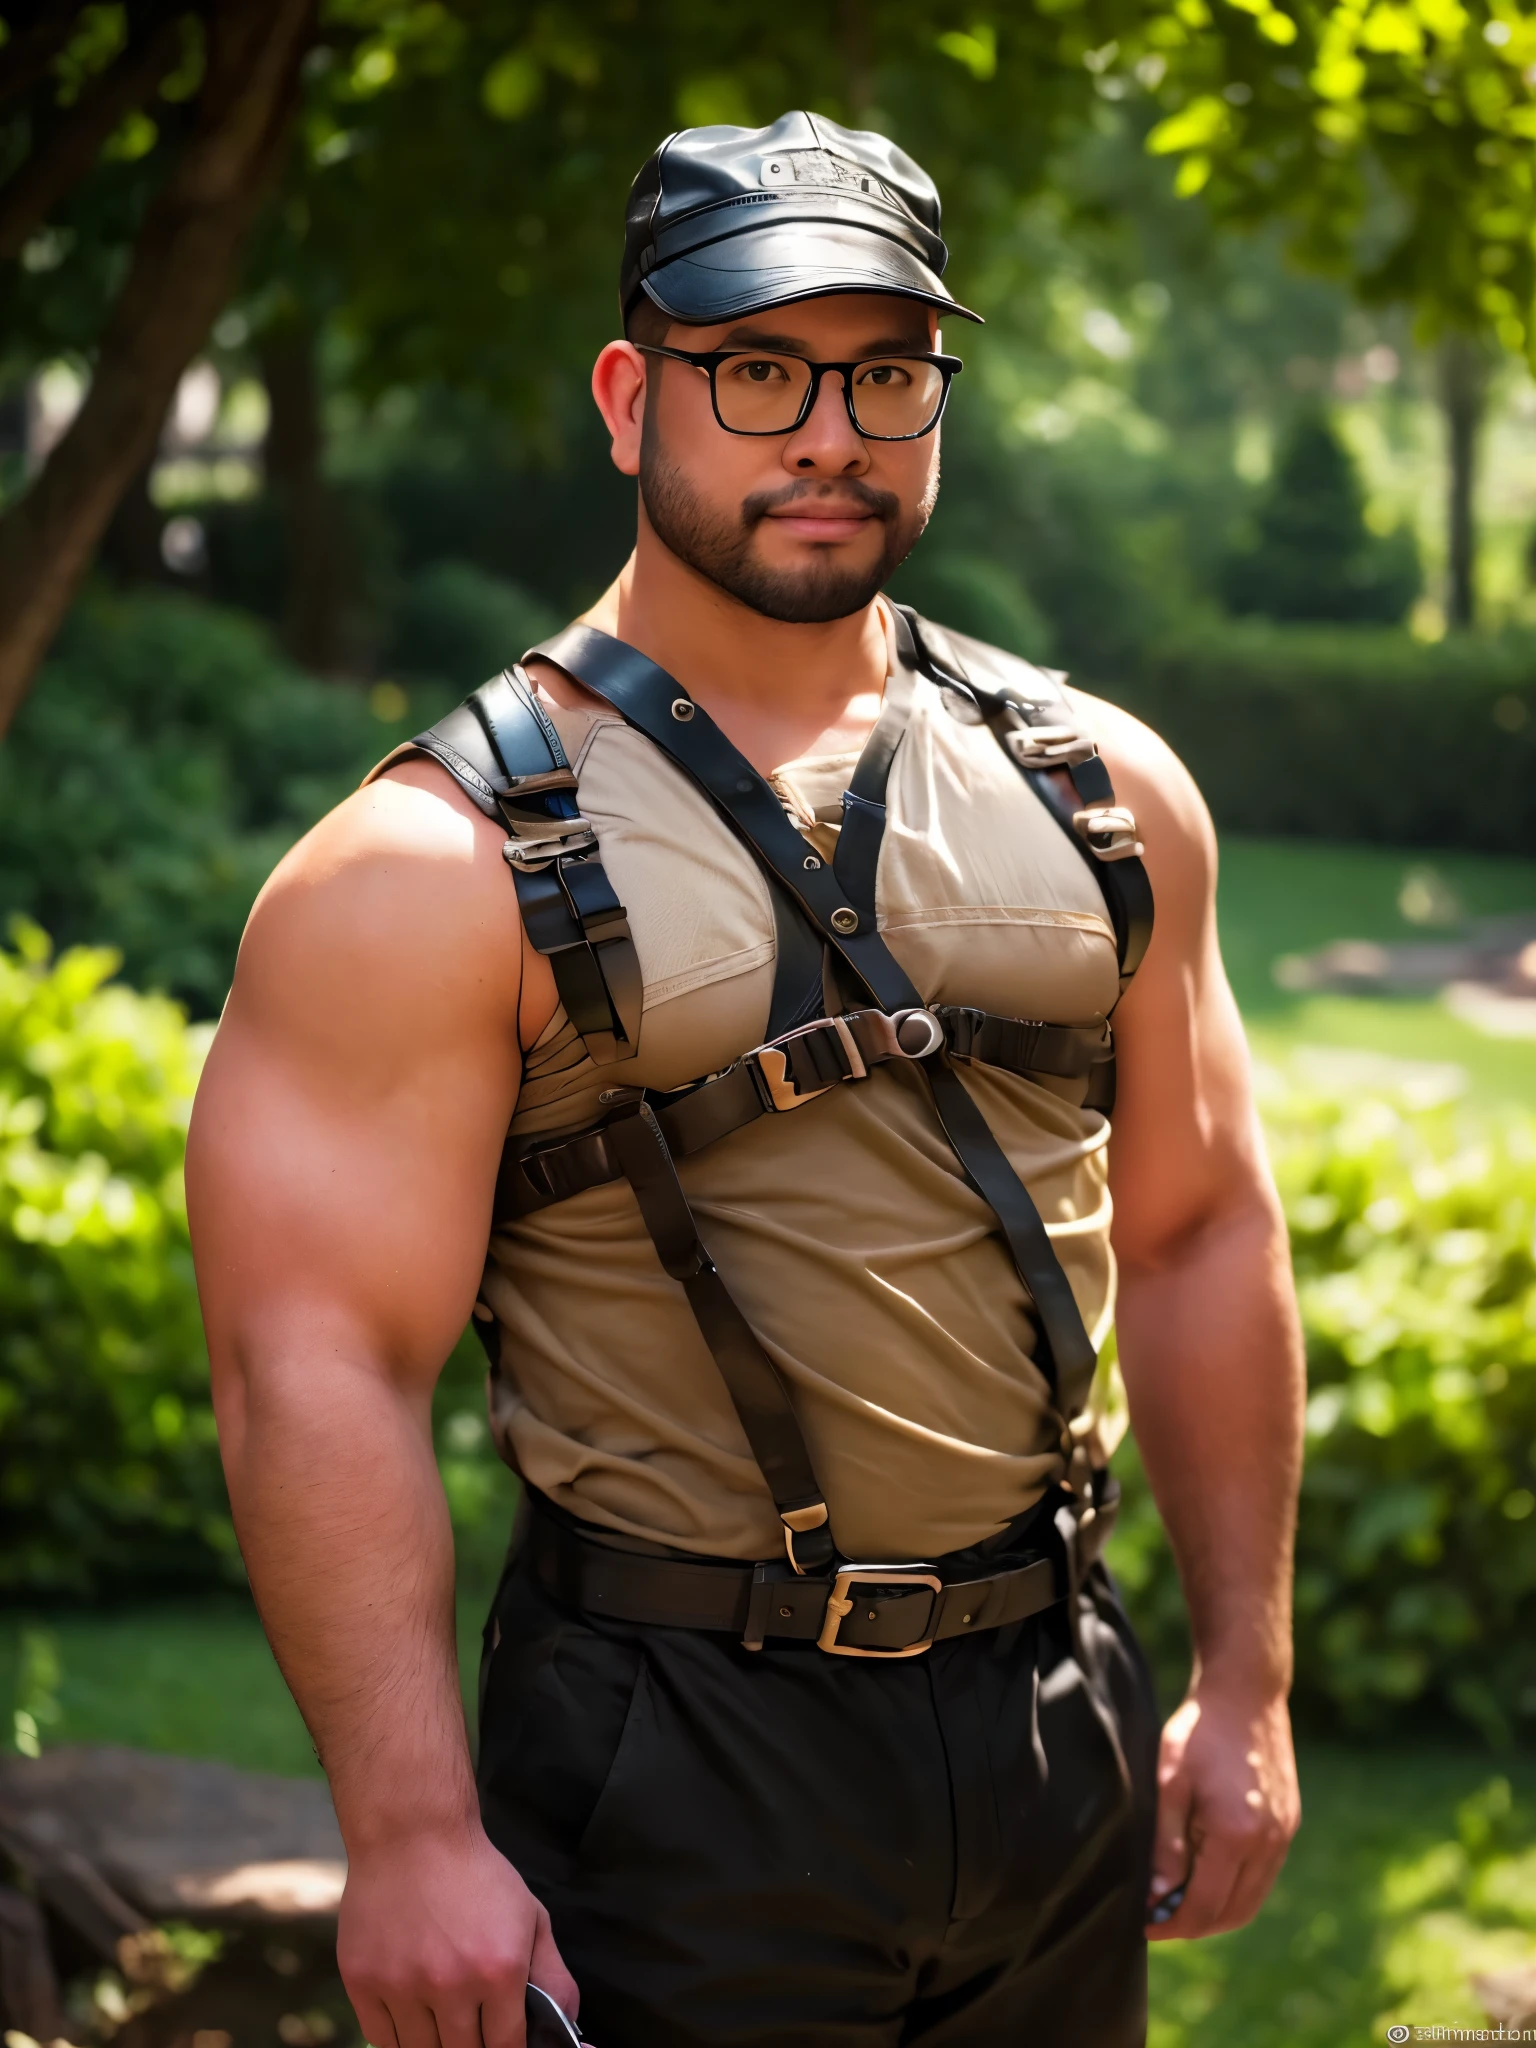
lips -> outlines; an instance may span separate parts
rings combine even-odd
[[[814,542],[837,542],[856,538],[865,527],[876,521],[877,515],[857,505],[816,503],[815,507],[795,506],[768,514],[775,524],[795,537]]]

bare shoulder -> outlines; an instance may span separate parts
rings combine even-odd
[[[256,900],[241,948],[231,1003],[246,1018],[281,1015],[323,1036],[339,1028],[355,1035],[360,1024],[387,1038],[403,1029],[432,1030],[450,1016],[516,1021],[522,940],[515,893],[501,850],[506,833],[476,809],[443,771],[426,761],[407,761],[353,794],[318,823],[281,861]]]
[[[1146,861],[1162,910],[1168,898],[1193,897],[1197,906],[1213,892],[1216,867],[1216,839],[1209,811],[1192,776],[1177,755],[1154,730],[1122,708],[1086,692],[1070,688],[1068,698],[1085,713],[1085,724],[1098,742],[1119,799],[1134,812],[1146,851]]]

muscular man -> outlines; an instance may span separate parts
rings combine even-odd
[[[592,383],[620,471],[640,481],[636,551],[591,612],[385,766],[284,860],[257,903],[196,1110],[188,1179],[230,1492],[261,1615],[327,1769],[349,1857],[339,1961],[368,2039],[382,2048],[515,2048],[529,1975],[608,2048],[1129,2047],[1145,2037],[1145,1942],[1236,1928],[1259,1908],[1299,1817],[1286,1705],[1301,1362],[1283,1230],[1254,1119],[1241,1031],[1216,948],[1212,828],[1182,766],[1135,720],[881,597],[933,507],[949,357],[937,194],[916,164],[881,138],[796,113],[757,133],[717,126],[672,137],[637,177],[625,226],[622,339],[602,349]],[[452,1624],[452,1544],[428,1429],[434,1379],[471,1311],[487,1344],[497,1442],[525,1482],[520,1532],[487,1629],[477,1782],[461,1713]],[[1114,1317],[1131,1417],[1183,1576],[1196,1650],[1188,1693],[1159,1737],[1144,1667],[1102,1565],[1113,1411],[1094,1357]]]

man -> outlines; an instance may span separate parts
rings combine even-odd
[[[1258,1910],[1299,1817],[1286,1707],[1301,1361],[1283,1230],[1254,1122],[1241,1032],[1216,949],[1213,834],[1190,778],[1150,732],[1011,659],[902,613],[878,595],[931,512],[947,386],[937,195],[917,165],[882,139],[797,113],[758,133],[717,127],[671,137],[635,181],[621,284],[627,338],[602,350],[592,383],[620,471],[640,479],[636,552],[585,620],[384,768],[282,863],[255,908],[191,1132],[189,1188],[231,1496],[262,1617],[327,1769],[350,1859],[339,1960],[368,2039],[383,2048],[512,2048],[529,1976],[609,2048],[696,2044],[1128,2044],[1145,2039],[1145,1940],[1214,1934]],[[472,1307],[491,1356],[493,1420],[532,1507],[487,1628],[478,1790],[462,1722],[452,1632],[452,1547],[428,1431],[433,1381]],[[1111,1505],[1102,1378],[1089,1385],[1114,1286],[1129,1407],[1187,1591],[1196,1655],[1188,1693],[1158,1740],[1145,1673],[1097,1557]],[[1120,1089],[1108,1141],[1110,1010]]]

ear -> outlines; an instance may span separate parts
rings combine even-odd
[[[622,474],[635,477],[639,472],[646,380],[646,359],[629,342],[616,340],[606,345],[595,362],[591,383],[592,395],[611,437],[611,459]]]

